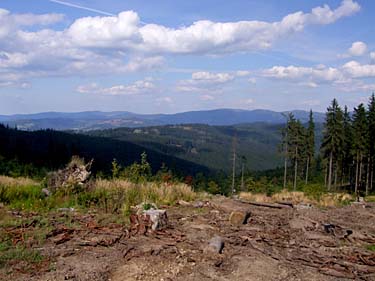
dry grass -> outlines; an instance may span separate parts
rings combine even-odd
[[[197,195],[188,185],[180,183],[176,184],[162,184],[151,182],[140,184],[133,183],[125,180],[97,180],[94,187],[98,190],[106,190],[110,192],[121,193],[124,200],[125,210],[142,202],[150,202],[158,204],[165,204],[170,205],[175,203],[179,200],[191,201],[195,199]]]
[[[29,186],[35,186],[39,184],[39,183],[29,178],[20,177],[18,178],[14,178],[6,176],[1,176],[0,174],[0,186],[12,187]]]
[[[248,201],[257,202],[261,202],[268,203],[273,202],[272,197],[266,195],[261,193],[242,192],[241,192],[239,195],[240,198]]]
[[[313,199],[312,201],[308,196],[306,196],[304,192],[296,191],[291,192],[285,189],[280,192],[275,194],[272,197],[274,202],[275,201],[288,201],[294,203],[292,204],[305,203],[313,203]]]
[[[239,196],[242,199],[251,201],[256,202],[262,202],[269,203],[281,201],[286,201],[291,202],[294,204],[305,203],[309,203],[323,207],[330,207],[342,205],[346,202],[353,200],[353,198],[351,195],[344,193],[328,193],[321,196],[320,199],[314,199],[309,197],[303,192],[295,191],[297,192],[291,192],[286,190],[282,190],[281,192],[273,194],[272,197],[264,194],[255,194],[247,192],[241,192]]]

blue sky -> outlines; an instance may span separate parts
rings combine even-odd
[[[373,22],[374,1],[349,0],[339,1],[302,1],[298,0],[284,1],[161,1],[37,0],[2,0],[0,4],[0,114],[28,113],[47,111],[82,111],[91,110],[114,111],[121,110],[142,113],[166,113],[219,108],[253,109],[260,108],[282,111],[296,109],[323,111],[334,97],[351,108],[362,102],[366,103],[369,96],[375,89],[375,26]]]

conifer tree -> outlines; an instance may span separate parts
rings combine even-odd
[[[334,165],[334,161],[337,162],[338,157],[342,151],[344,130],[343,129],[343,113],[336,99],[334,99],[329,107],[327,108],[326,119],[324,126],[323,139],[322,145],[323,157],[328,160],[328,175],[327,186],[328,190],[331,190],[333,169]]]
[[[344,109],[343,120],[343,127],[344,131],[343,140],[343,149],[341,157],[341,181],[343,186],[344,182],[345,181],[349,181],[350,184],[352,182],[351,177],[351,170],[353,159],[352,149],[353,135],[352,122],[350,114],[346,105]]]
[[[296,120],[293,115],[290,115],[288,130],[288,153],[290,156],[290,160],[291,160],[294,167],[294,172],[293,189],[296,190],[298,171],[298,164],[303,157],[303,153],[305,136],[304,128],[299,120]]]
[[[315,126],[313,118],[313,113],[310,109],[309,120],[306,135],[306,144],[305,142],[306,148],[306,173],[305,182],[307,185],[308,181],[309,175],[309,170],[315,154],[315,134],[314,129],[315,131]]]
[[[363,167],[364,158],[367,154],[368,128],[366,110],[363,104],[361,104],[356,108],[354,108],[353,121],[353,132],[355,136],[353,139],[353,149],[355,156],[356,161],[355,184],[355,192],[358,193],[358,188],[362,185]]]
[[[288,113],[287,115],[285,114],[286,115],[283,114],[287,119],[286,127],[282,129],[282,133],[281,152],[283,153],[284,157],[284,171],[283,188],[286,188],[287,180],[287,172],[289,157],[289,149],[288,144],[289,146],[290,130],[290,125],[294,117],[292,113]]]
[[[369,100],[367,117],[368,121],[368,133],[369,131],[368,137],[369,159],[369,177],[368,184],[366,185],[367,189],[366,192],[368,195],[369,190],[372,190],[373,184],[373,175],[375,156],[375,97],[374,93],[373,93]]]

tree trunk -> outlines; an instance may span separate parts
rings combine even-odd
[[[325,187],[327,187],[327,183],[328,171],[327,172],[328,168],[328,164],[326,164],[326,166],[324,170],[324,177],[325,183]]]
[[[232,196],[235,192],[235,174],[236,170],[235,172],[236,166],[236,148],[235,141],[234,139],[233,152],[233,161],[232,166],[233,164],[232,169]]]
[[[335,166],[334,170],[335,168],[334,179],[334,189],[337,190],[337,180],[338,174],[337,170],[338,172],[338,167],[337,162]]]
[[[357,152],[356,170],[355,175],[355,194],[357,194],[358,190],[358,180],[359,176],[358,178],[359,170],[359,153]]]
[[[370,176],[370,189],[372,192],[373,188],[373,162],[371,161]]]
[[[286,188],[287,176],[287,166],[288,156],[287,158],[288,154],[287,156],[288,152],[287,153],[288,149],[287,142],[285,145],[285,152],[284,167],[284,179],[283,186],[284,190]]]
[[[367,162],[366,177],[366,188],[365,195],[368,196],[369,190],[369,185],[370,169],[370,156],[367,157]]]
[[[371,169],[370,184],[370,189],[372,192],[372,185],[374,181],[374,167],[371,163]]]
[[[362,154],[360,154],[359,169],[359,173],[358,186],[361,187],[362,187],[362,171],[363,167],[362,158],[363,160]]]
[[[296,145],[295,154],[295,164],[294,179],[294,184],[293,188],[295,192],[296,191],[297,179],[298,163],[298,149]]]
[[[242,167],[241,182],[241,191],[244,191],[244,163],[242,163]]]
[[[331,189],[332,177],[332,171],[333,153],[331,150],[330,155],[329,165],[328,178],[328,191],[332,190]]]
[[[305,184],[309,183],[308,182],[309,168],[310,157],[307,158],[306,167],[306,173]]]
[[[345,176],[344,165],[345,165],[344,161],[342,161],[341,166],[341,187],[345,186],[344,185]]]

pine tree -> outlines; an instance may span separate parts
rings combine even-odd
[[[328,160],[328,173],[327,186],[328,190],[331,190],[333,169],[334,161],[336,162],[339,156],[342,151],[343,145],[343,136],[344,132],[343,127],[343,113],[335,98],[327,109],[325,126],[323,134],[323,140],[322,145],[323,157]]]
[[[367,115],[368,123],[368,133],[369,131],[368,137],[369,159],[369,181],[368,181],[366,193],[368,194],[369,190],[372,190],[373,184],[373,175],[375,156],[375,97],[374,92],[370,98],[370,100],[368,106],[368,111]]]
[[[355,134],[355,138],[353,140],[353,148],[356,159],[355,186],[355,192],[357,193],[359,188],[362,184],[362,175],[364,158],[367,154],[368,128],[366,110],[362,103],[356,108],[354,108],[353,121],[353,133]]]
[[[288,113],[288,115],[285,115],[283,114],[287,119],[286,127],[282,129],[282,133],[281,152],[283,153],[284,157],[284,173],[283,188],[286,188],[287,180],[287,172],[289,157],[289,153],[288,155],[289,150],[288,146],[289,142],[290,132],[290,123],[294,118],[293,114],[292,113]]]
[[[315,126],[313,118],[313,113],[310,109],[309,120],[306,135],[306,175],[305,182],[307,185],[309,176],[309,170],[315,154],[315,134],[314,129],[315,131]]]
[[[342,186],[344,183],[344,181],[349,181],[349,183],[352,183],[351,176],[351,170],[353,159],[352,149],[353,135],[352,120],[349,112],[347,107],[346,105],[344,109],[343,122],[344,135],[343,142],[343,148],[341,160],[341,176]]]
[[[290,160],[291,160],[294,167],[294,172],[293,189],[296,190],[297,183],[298,169],[298,164],[303,157],[304,142],[305,136],[304,128],[299,120],[296,120],[293,115],[290,115],[288,130],[288,153],[290,156]]]

